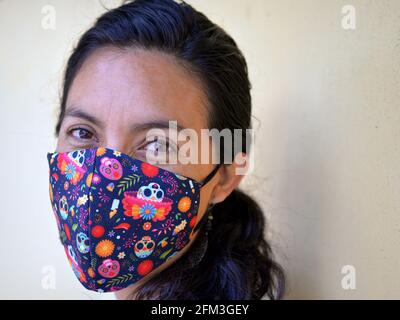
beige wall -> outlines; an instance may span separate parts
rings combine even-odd
[[[399,20],[400,2],[396,0],[292,0],[195,0],[190,2],[227,30],[236,40],[247,58],[253,88],[254,114],[257,120],[255,172],[245,180],[245,188],[261,201],[269,219],[269,236],[288,273],[289,287],[287,298],[400,298],[400,262],[399,255],[400,233],[400,111],[399,100],[400,24]],[[0,0],[0,132],[2,151],[0,196],[2,207],[0,218],[0,298],[47,298],[110,299],[112,295],[99,295],[83,289],[70,270],[58,241],[57,228],[49,205],[46,153],[55,148],[54,130],[59,83],[68,52],[79,35],[103,10],[98,0],[48,0],[44,1]],[[343,5],[352,4],[356,10],[356,30],[343,30],[341,22]],[[356,272],[356,290],[344,290],[341,285],[343,265],[354,265]],[[43,5],[52,5],[56,11],[56,30],[44,30],[41,25]],[[56,290],[45,290],[41,284],[44,266],[52,266],[56,272]],[[102,0],[107,5],[120,2]]]

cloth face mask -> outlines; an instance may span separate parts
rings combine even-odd
[[[196,223],[200,197],[200,190],[217,172],[219,165],[201,182],[171,172],[108,148],[93,148],[61,153],[47,153],[50,179],[49,190],[51,203],[56,219],[61,240],[70,264],[76,276],[86,289],[101,292],[107,292],[120,290],[136,282],[174,256],[188,244],[194,233],[205,220]]]

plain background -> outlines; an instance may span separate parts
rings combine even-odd
[[[399,74],[400,50],[400,1],[396,0],[217,0],[188,1],[231,34],[243,51],[249,65],[256,129],[255,170],[245,181],[245,188],[261,202],[268,219],[268,236],[288,274],[288,299],[367,299],[400,298],[400,142]],[[52,214],[48,192],[48,168],[46,154],[55,150],[54,130],[62,72],[71,49],[80,35],[104,10],[98,0],[0,0],[0,129],[1,145],[0,198],[2,208],[0,218],[0,298],[71,299],[113,299],[113,294],[97,294],[85,290],[75,278],[59,242],[56,224]],[[356,273],[356,289],[347,291],[342,288],[342,268],[345,264],[354,266]],[[356,30],[345,30],[342,26],[342,8],[352,4],[356,10]],[[56,30],[42,29],[42,7],[50,4],[56,11]],[[41,284],[49,269],[56,272],[55,289],[47,289]],[[113,7],[120,1],[103,1],[104,6]]]

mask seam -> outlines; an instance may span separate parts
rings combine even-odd
[[[201,218],[200,220],[198,219],[199,215],[199,212],[201,200],[201,187],[202,186],[198,185],[198,189],[197,191],[199,196],[198,197],[197,209],[196,218],[196,224],[194,225],[192,230],[193,234],[193,235],[199,232],[200,229],[198,228],[196,229],[197,226],[200,222],[201,224]]]
[[[90,253],[89,262],[90,267],[93,269],[92,261],[94,257],[92,246],[92,238],[91,236],[92,224],[89,223],[89,221],[92,221],[91,217],[92,215],[92,211],[90,210],[92,202],[90,198],[92,194],[92,184],[96,166],[97,158],[97,152],[98,148],[94,148],[94,159],[92,169],[92,176],[90,181],[90,185],[88,195],[88,206],[87,208],[88,212],[88,233]],[[95,278],[91,278],[87,271],[86,272],[92,283],[95,283]],[[96,270],[93,270],[95,275],[97,274]],[[96,266],[97,268],[97,263]]]

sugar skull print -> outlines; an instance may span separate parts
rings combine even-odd
[[[160,202],[163,200],[164,194],[163,190],[160,188],[159,184],[155,183],[151,183],[147,186],[143,186],[139,189],[137,194],[137,198],[145,200]]]
[[[79,251],[79,252],[84,253],[84,254],[89,252],[90,247],[89,246],[89,239],[87,235],[85,233],[81,232],[79,233],[78,233],[76,237],[77,247]]]
[[[155,242],[148,236],[143,236],[142,239],[135,244],[134,251],[137,257],[142,258],[146,258],[151,255],[154,250],[155,246]]]
[[[66,220],[68,218],[68,214],[69,208],[66,196],[62,196],[60,200],[59,201],[59,209],[60,215],[63,220]]]
[[[203,184],[131,157],[116,150],[100,147],[101,148],[84,149],[61,153],[48,153],[50,198],[60,234],[60,238],[71,266],[77,278],[87,289],[102,292],[118,291],[136,282],[167,261],[185,247],[193,236],[199,204],[200,189]],[[206,179],[215,174],[215,169]],[[179,188],[170,188],[172,183]]]
[[[144,186],[139,189],[138,192],[126,192],[122,201],[124,209],[124,214],[135,219],[153,220],[154,222],[164,220],[169,213],[172,207],[173,201],[168,198],[164,198],[164,192],[157,183],[151,183],[147,186]]]
[[[106,278],[113,278],[117,276],[120,270],[120,266],[119,262],[114,260],[109,259],[105,259],[99,267],[98,270],[99,274]]]
[[[87,169],[85,165],[85,154],[83,150],[77,150],[70,153],[60,155],[60,159],[57,163],[57,166],[61,173],[66,178],[66,182],[69,182],[75,185],[80,181],[86,172]]]
[[[122,167],[119,161],[115,159],[106,157],[105,157],[101,159],[100,172],[103,176],[110,180],[118,180],[121,178],[122,174]]]

